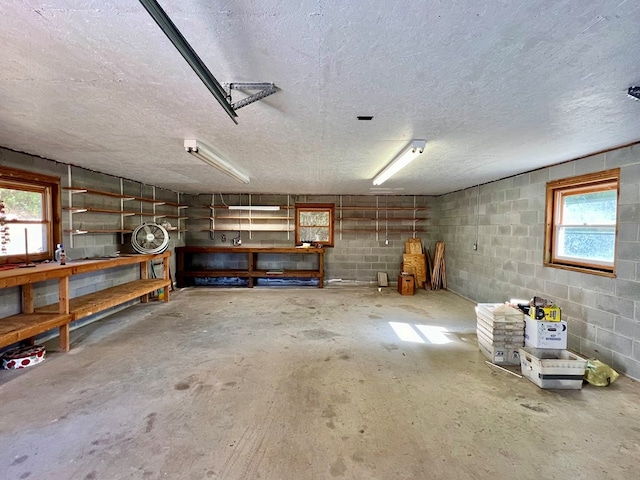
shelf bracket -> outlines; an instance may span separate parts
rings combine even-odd
[[[232,109],[235,111],[243,107],[253,103],[273,94],[276,93],[276,86],[272,83],[246,83],[248,82],[241,83],[235,82],[233,83],[224,83],[223,86],[227,92],[229,100],[231,100],[231,90],[243,90],[248,91],[258,90],[258,92],[248,96],[236,102],[231,104]]]

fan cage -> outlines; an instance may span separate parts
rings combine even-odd
[[[139,226],[133,231],[131,241],[133,249],[139,253],[146,254],[155,254],[164,252],[168,246],[169,240],[169,235],[166,229],[161,225],[154,223],[144,223]]]

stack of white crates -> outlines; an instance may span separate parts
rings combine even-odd
[[[525,347],[520,350],[521,370],[523,375],[539,387],[545,389],[581,389],[587,362],[586,360],[566,350],[567,344],[567,322],[561,320],[560,309],[556,307],[538,308],[539,316],[532,305],[529,317],[525,317]]]
[[[479,349],[493,364],[520,365],[520,350],[524,345],[524,313],[506,304],[492,303],[481,303],[476,306],[477,322],[477,334]]]

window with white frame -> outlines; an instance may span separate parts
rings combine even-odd
[[[28,258],[31,262],[53,258],[54,244],[61,242],[61,231],[59,223],[60,213],[60,182],[59,178],[0,166],[0,264],[24,262]]]
[[[573,269],[606,275],[615,275],[615,261],[619,181],[619,168],[555,181],[547,183],[546,208],[545,255],[545,266]]]

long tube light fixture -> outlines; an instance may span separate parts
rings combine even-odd
[[[227,162],[201,143],[196,140],[189,139],[185,139],[184,144],[185,150],[197,158],[215,168],[241,182],[247,184],[250,182],[250,178],[246,175]]]
[[[233,205],[228,207],[229,210],[260,211],[279,211],[281,207],[277,206],[262,205],[254,206],[247,206]]]
[[[237,124],[237,114],[227,98],[227,93],[206,66],[159,4],[154,0],[139,0],[150,15],[198,76],[224,109],[232,120]]]
[[[424,151],[426,144],[426,140],[414,139],[409,146],[408,146],[389,163],[373,180],[373,185],[380,185],[414,160]]]

